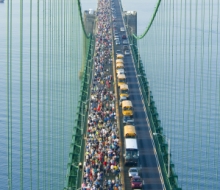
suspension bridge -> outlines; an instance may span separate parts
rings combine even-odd
[[[0,162],[0,189],[80,189],[83,179],[87,126],[88,108],[90,104],[91,86],[94,73],[94,62],[96,27],[98,21],[95,13],[91,32],[87,31],[88,24],[84,19],[80,0],[73,1],[69,0],[62,1],[56,0],[27,0],[13,1],[9,0],[0,2],[0,23],[1,27],[0,40],[0,66],[0,126],[1,130],[0,141]],[[145,30],[139,35],[123,9],[123,2],[115,0],[105,2],[115,5],[115,18],[118,25],[125,28],[129,49],[132,55],[124,56],[125,68],[130,94],[134,109],[134,124],[136,128],[140,158],[137,166],[144,182],[143,189],[220,189],[220,178],[219,174],[220,164],[219,128],[220,116],[220,76],[219,55],[219,0],[183,0],[179,1],[171,0],[158,0],[151,18]],[[130,180],[128,176],[128,167],[124,166],[123,153],[120,154],[120,180],[122,184],[122,189],[131,189]],[[114,91],[116,95],[117,126],[120,126],[121,151],[124,147],[122,115],[116,86]],[[121,50],[122,45],[117,46],[112,38],[112,66],[116,60],[116,51]],[[112,37],[114,33],[112,19],[111,25]],[[116,75],[113,84],[117,85]]]

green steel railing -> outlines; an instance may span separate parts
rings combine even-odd
[[[83,164],[84,156],[84,146],[85,148],[84,134],[86,134],[86,126],[87,114],[88,114],[87,110],[89,101],[88,100],[90,92],[90,85],[92,73],[92,66],[93,62],[91,60],[93,56],[94,44],[94,40],[91,34],[90,36],[89,43],[88,47],[87,56],[82,79],[81,84],[81,91],[80,100],[78,103],[77,111],[77,115],[72,133],[72,141],[70,147],[68,164],[67,165],[67,169],[65,185],[64,189],[67,190],[74,190],[80,187],[81,186],[82,174],[81,164]]]
[[[168,148],[167,143],[163,134],[163,129],[161,126],[161,122],[159,119],[159,114],[157,113],[157,109],[155,105],[155,103],[153,99],[152,93],[149,88],[149,83],[147,80],[144,68],[138,49],[136,45],[131,45],[131,49],[133,56],[138,76],[139,81],[143,96],[143,98],[151,128],[152,133],[156,133],[161,134],[157,136],[153,136],[155,145],[161,170],[163,177],[165,186],[167,190],[180,190],[182,189],[178,187],[178,177],[174,169],[174,165],[171,161],[170,166],[170,175],[168,178]],[[137,39],[132,39],[131,40],[132,36],[130,36],[130,42],[135,42],[136,40]]]

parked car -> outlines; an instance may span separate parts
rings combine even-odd
[[[116,56],[118,54],[122,54],[121,50],[116,50]]]
[[[131,177],[138,176],[138,172],[137,168],[131,167],[133,168],[129,168],[128,172],[128,176]]]
[[[132,189],[142,189],[143,185],[143,184],[142,180],[140,176],[135,176],[131,178],[131,185]]]
[[[122,36],[122,39],[127,39],[127,37],[124,33]]]
[[[128,44],[128,40],[124,39],[126,40],[122,40],[124,41],[122,42],[124,45]]]
[[[124,69],[117,69],[117,75],[121,74],[125,74],[125,73]]]
[[[124,27],[121,27],[120,30],[122,32],[126,31],[125,30]]]
[[[130,51],[129,50],[125,50],[124,54],[126,55],[130,55]]]
[[[120,43],[119,39],[116,39],[115,43],[117,44],[115,45],[120,45]]]
[[[119,36],[117,35],[115,35],[114,38],[114,40],[119,40]]]
[[[128,50],[129,50],[129,49],[128,45],[124,45],[123,47],[123,51]]]
[[[133,125],[134,124],[134,120],[133,116],[123,116],[123,124],[132,124]]]
[[[127,100],[127,97],[122,96],[121,98],[120,96],[119,105],[120,107],[122,105],[122,101]]]

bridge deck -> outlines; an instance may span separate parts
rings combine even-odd
[[[128,166],[124,166],[123,159],[124,146],[123,127],[121,109],[117,110],[117,122],[120,123],[120,131],[116,127],[116,121],[114,117],[114,97],[112,79],[112,75],[115,63],[111,64],[109,60],[111,57],[111,46],[109,43],[109,32],[111,28],[107,28],[110,23],[110,14],[108,2],[100,0],[98,4],[99,10],[97,19],[95,52],[94,59],[94,73],[92,79],[90,101],[87,133],[86,140],[85,160],[83,170],[83,178],[82,189],[90,188],[93,186],[97,188],[101,186],[111,189],[114,185],[118,184],[117,177],[118,179],[119,170],[113,168],[118,168],[119,164],[119,151],[120,153],[120,164],[122,181],[122,188],[126,190],[131,189],[130,180],[128,176]],[[137,138],[139,153],[139,164],[138,162],[139,174],[143,180],[143,189],[163,189],[162,186],[152,143],[149,131],[149,127],[146,120],[147,117],[143,105],[137,77],[133,61],[132,55],[124,55],[124,63],[128,85],[130,90],[130,99],[133,105],[135,125],[138,138]],[[120,27],[125,27],[122,18],[121,11],[118,0],[111,0],[115,3],[116,14],[117,20],[114,22]],[[113,38],[114,61],[115,60],[116,50],[122,50],[123,45],[116,45]],[[109,181],[109,185],[106,185],[105,180]],[[121,142],[118,144],[115,140],[119,140]],[[118,81],[113,81],[116,86]],[[113,189],[118,189],[115,185]],[[118,107],[116,104],[116,110]]]

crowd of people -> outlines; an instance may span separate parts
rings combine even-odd
[[[119,179],[120,169],[119,162],[120,158],[119,133],[116,121],[115,100],[112,71],[112,44],[111,21],[111,17],[110,0],[98,0],[96,31],[95,37],[96,39],[95,43],[94,64],[94,72],[92,77],[90,103],[88,116],[87,127],[85,160],[83,166],[83,175],[82,190],[99,190],[103,189],[112,190],[116,190],[121,189],[120,178]]]

